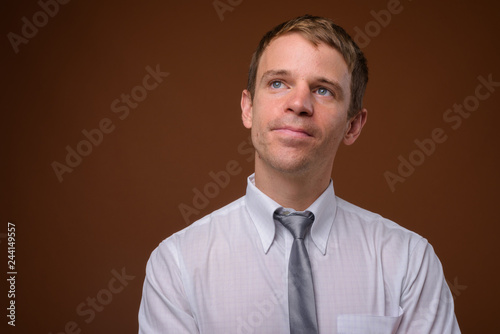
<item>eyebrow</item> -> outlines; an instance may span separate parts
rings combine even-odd
[[[289,76],[291,75],[290,71],[286,70],[268,70],[263,74],[261,80],[261,84],[263,81],[267,81],[267,78],[277,76]]]
[[[339,83],[331,80],[324,77],[319,77],[314,79],[316,80],[314,81],[321,83],[331,86],[337,95],[339,99],[343,99],[344,97],[344,91]],[[279,69],[281,70],[269,70],[262,74],[261,83],[267,81],[269,77],[280,76],[291,76],[291,72],[287,70]]]

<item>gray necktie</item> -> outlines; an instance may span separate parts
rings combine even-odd
[[[292,233],[294,240],[290,256],[288,272],[288,290],[289,300],[290,330],[291,334],[313,334],[318,333],[315,300],[310,260],[304,242],[304,238],[314,220],[314,215],[308,211],[303,212],[295,212],[288,214],[276,212],[274,217],[280,222]]]

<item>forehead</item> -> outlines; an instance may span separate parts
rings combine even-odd
[[[324,43],[320,43],[315,45],[298,32],[292,32],[273,39],[264,51],[259,62],[257,74],[257,80],[260,80],[265,72],[272,70],[286,70],[293,74],[306,78],[312,77],[320,75],[325,76],[332,80],[349,85],[351,76],[346,63],[339,51]]]

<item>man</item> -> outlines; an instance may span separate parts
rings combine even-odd
[[[361,106],[368,75],[365,57],[343,29],[326,19],[306,15],[281,24],[264,36],[252,58],[247,89],[242,92],[241,104],[243,125],[251,130],[255,154],[255,174],[249,177],[246,195],[166,239],[152,254],[148,263],[139,317],[140,333],[409,333],[459,333],[450,291],[445,281],[441,265],[432,248],[425,239],[376,214],[366,211],[335,196],[331,176],[335,155],[341,142],[350,145],[358,138],[367,119],[367,110]]]

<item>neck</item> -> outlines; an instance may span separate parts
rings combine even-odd
[[[285,208],[290,208],[299,211],[304,211],[320,196],[329,185],[331,173],[303,173],[299,175],[292,173],[284,173],[275,169],[263,168],[260,164],[256,163],[255,174],[255,184],[258,189]]]

